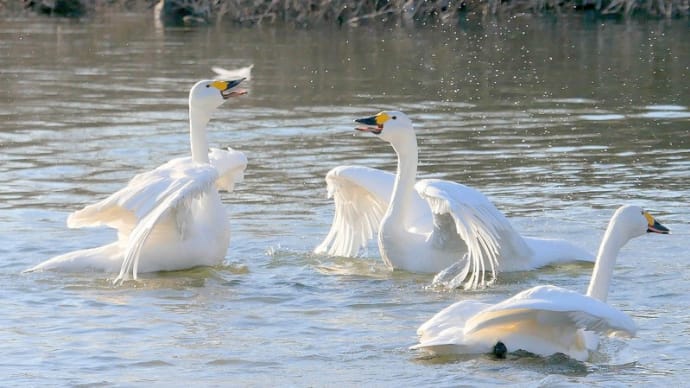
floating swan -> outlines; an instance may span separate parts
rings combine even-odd
[[[476,354],[493,352],[499,357],[503,357],[506,351],[524,350],[540,356],[547,356],[557,353],[562,353],[576,360],[583,361],[587,359],[590,351],[596,350],[599,338],[595,333],[624,336],[633,336],[637,330],[631,318],[624,313],[610,306],[606,302],[616,258],[620,249],[632,238],[651,232],[667,234],[669,230],[658,222],[647,212],[637,206],[623,206],[616,211],[609,224],[600,246],[589,286],[586,295],[550,285],[533,287],[495,305],[468,300],[458,302],[442,310],[421,326],[417,331],[421,342],[411,348],[422,349],[433,354]]]
[[[224,259],[229,244],[230,232],[225,210],[217,189],[232,191],[235,183],[242,180],[247,161],[243,153],[230,149],[208,149],[206,127],[213,111],[229,98],[245,94],[245,90],[236,88],[243,79],[231,81],[202,80],[193,86],[189,95],[191,157],[176,158],[151,171],[139,174],[130,181],[127,186],[101,201],[73,213],[66,219],[69,228],[106,225],[118,230],[118,241],[99,247],[75,251],[52,258],[26,271],[57,270],[72,272],[85,270],[111,272],[120,271],[116,281],[138,277],[136,273],[187,269],[195,266],[216,265]]]
[[[382,259],[390,268],[422,273],[435,273],[444,270],[438,277],[450,278],[446,285],[473,288],[489,283],[484,272],[490,271],[494,279],[497,271],[517,271],[530,270],[552,263],[580,260],[594,261],[592,255],[566,241],[521,237],[501,212],[481,193],[469,187],[449,181],[434,179],[416,181],[418,156],[416,136],[410,119],[402,112],[386,111],[373,116],[355,121],[361,124],[357,130],[376,134],[393,146],[398,158],[397,173],[393,174],[368,167],[342,166],[334,168],[326,175],[329,197],[334,198],[335,212],[331,228],[323,242],[315,249],[315,253],[325,253],[336,256],[356,256],[378,230],[378,245]]]

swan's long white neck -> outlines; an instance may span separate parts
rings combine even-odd
[[[190,104],[189,112],[190,120],[190,141],[192,158],[193,162],[209,164],[208,151],[208,142],[206,134],[206,127],[210,119],[210,114],[204,110],[197,108],[196,109]]]
[[[621,248],[629,239],[621,234],[616,227],[615,222],[611,222],[608,227],[601,243],[597,256],[593,271],[591,280],[587,291],[587,295],[605,302],[608,294],[617,256]]]
[[[401,139],[392,144],[397,156],[397,173],[392,195],[387,212],[384,218],[386,226],[398,228],[401,230],[406,230],[406,223],[405,214],[407,210],[412,208],[414,188],[416,181],[418,158],[418,153],[416,136],[412,135]]]

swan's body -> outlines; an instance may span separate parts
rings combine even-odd
[[[605,303],[617,255],[621,247],[630,239],[646,232],[668,233],[668,229],[662,226],[640,207],[624,206],[617,210],[611,220],[600,247],[589,287],[586,295],[549,285],[531,288],[497,304],[489,304],[466,300],[458,302],[442,310],[421,326],[417,331],[421,342],[411,348],[424,350],[434,354],[471,354],[490,353],[497,343],[503,343],[508,351],[524,350],[542,356],[561,353],[583,362],[598,345],[598,334],[633,336],[637,330],[631,317]]]
[[[392,145],[398,157],[397,174],[393,174],[367,167],[341,166],[330,171],[326,178],[329,196],[334,198],[335,214],[329,234],[314,252],[339,256],[356,256],[374,235],[378,235],[378,245],[382,259],[390,268],[422,273],[435,273],[442,271],[436,279],[453,288],[464,283],[465,287],[473,288],[488,283],[484,273],[489,270],[494,278],[496,272],[533,270],[547,264],[578,260],[593,261],[592,255],[566,241],[521,237],[507,219],[482,193],[461,184],[437,179],[416,180],[417,166],[417,142],[411,121],[402,112],[382,112],[375,116],[357,121],[365,126],[356,129],[377,134]]]
[[[75,251],[52,258],[28,270],[94,271],[119,272],[118,280],[137,277],[137,273],[176,270],[221,263],[229,246],[230,232],[225,210],[217,190],[232,191],[235,183],[242,179],[247,160],[243,153],[233,150],[207,149],[206,126],[212,113],[225,99],[247,92],[233,89],[243,80],[233,81],[201,81],[191,89],[189,101],[191,157],[176,158],[151,171],[137,175],[122,189],[103,200],[72,213],[66,223],[71,228],[106,225],[119,231],[117,241],[100,247]]]

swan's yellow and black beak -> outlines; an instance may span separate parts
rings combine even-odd
[[[247,78],[241,78],[241,79],[229,81],[222,81],[218,80],[211,83],[211,87],[212,86],[219,90],[223,99],[228,99],[228,98],[242,95],[247,94],[247,91],[243,89],[237,89],[236,87]]]
[[[647,231],[649,233],[654,233],[669,234],[670,230],[666,227],[661,224],[649,213],[645,211],[644,213],[643,213],[648,222],[648,226]]]
[[[363,124],[354,128],[359,131],[366,132],[370,132],[379,135],[383,130],[384,123],[390,119],[389,115],[384,112],[379,112],[377,115],[369,117],[354,120],[356,123]]]

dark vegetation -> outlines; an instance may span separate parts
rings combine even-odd
[[[687,18],[690,11],[690,0],[462,0],[366,0],[362,1],[348,0],[0,0],[0,10],[4,12],[29,12],[62,17],[85,17],[106,11],[136,11],[151,10],[166,24],[194,24],[233,23],[242,25],[284,23],[302,26],[313,26],[326,24],[353,25],[372,23],[411,23],[423,25],[455,24],[464,19],[492,16],[510,16],[520,13],[545,14],[560,14],[578,12],[585,12],[602,17],[628,17]]]

